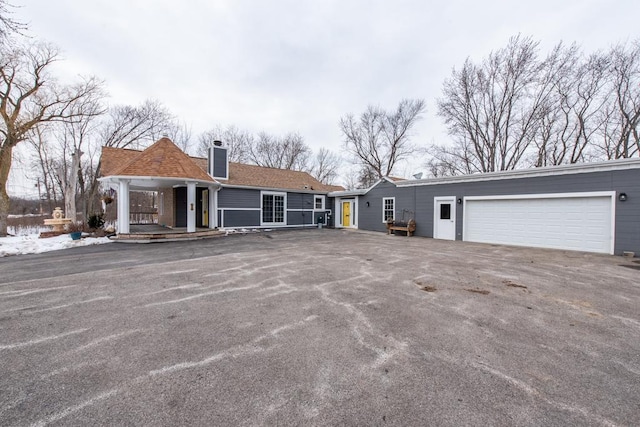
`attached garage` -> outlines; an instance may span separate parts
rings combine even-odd
[[[601,192],[569,193],[465,197],[463,212],[463,241],[572,250],[610,254],[614,254],[615,218],[615,191]]]

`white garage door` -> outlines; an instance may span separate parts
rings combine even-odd
[[[512,196],[480,197],[465,197],[463,239],[466,241],[574,250],[613,254],[614,212],[614,192],[582,193]]]

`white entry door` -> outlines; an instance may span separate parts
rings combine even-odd
[[[434,230],[433,237],[437,239],[455,240],[456,234],[456,201],[455,197],[434,197]]]

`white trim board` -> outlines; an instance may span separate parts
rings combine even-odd
[[[514,170],[507,171],[489,172],[438,178],[429,178],[418,180],[411,180],[399,181],[394,184],[398,187],[422,186],[446,184],[487,181],[541,177],[603,172],[614,171],[619,171],[633,169],[640,169],[640,158],[627,158],[594,163],[586,163]]]
[[[304,189],[278,188],[267,187],[247,186],[221,183],[219,184],[222,189],[227,188],[233,189],[237,189],[256,190],[268,192],[276,192],[297,193],[319,195],[326,195],[329,193],[327,191]]]
[[[615,197],[616,193],[615,191],[599,191],[597,192],[581,192],[559,193],[543,193],[521,194],[501,195],[479,196],[466,196],[462,199],[465,201],[470,200],[498,200],[521,199],[540,199],[563,198],[599,197]]]

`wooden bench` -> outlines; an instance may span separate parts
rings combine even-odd
[[[416,228],[416,224],[415,220],[411,219],[406,223],[395,223],[395,221],[387,221],[386,226],[389,235],[394,231],[404,231],[409,238],[414,233]]]

